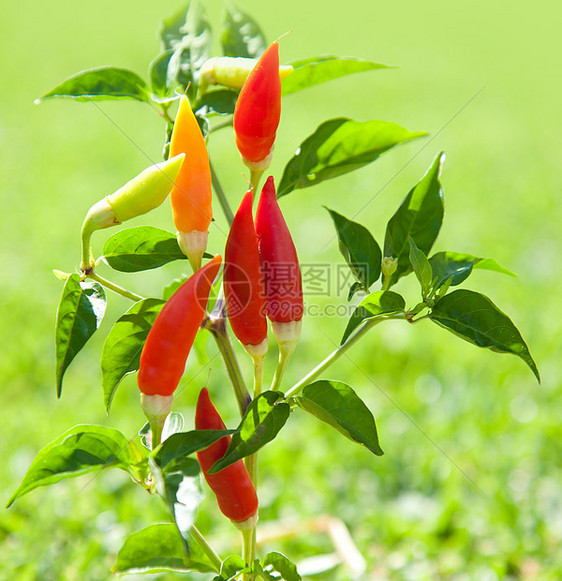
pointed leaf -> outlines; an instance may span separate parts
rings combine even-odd
[[[204,94],[197,102],[195,107],[196,113],[208,117],[219,115],[233,115],[238,95],[238,92],[225,89],[219,89]]]
[[[341,346],[345,343],[351,334],[365,321],[374,318],[401,312],[405,309],[405,302],[402,296],[392,291],[376,291],[366,296],[359,304],[352,315],[349,321],[341,341]]]
[[[435,288],[441,287],[448,279],[452,277],[451,286],[455,286],[461,283],[471,274],[472,270],[476,268],[490,270],[513,276],[517,276],[516,274],[498,264],[495,260],[481,258],[468,254],[464,254],[452,252],[438,252],[432,256],[429,260],[436,278]]]
[[[256,452],[267,443],[275,438],[286,422],[290,413],[290,405],[283,401],[283,396],[282,392],[266,391],[253,400],[249,405],[242,421],[232,439],[224,457],[216,462],[208,472],[216,473],[239,460]]]
[[[171,58],[174,53],[174,49],[167,49],[155,57],[149,66],[149,76],[153,93],[159,97],[166,97],[170,95],[173,87],[173,79],[170,79],[168,69]]]
[[[420,283],[422,291],[422,298],[425,299],[430,294],[433,278],[433,274],[431,265],[425,253],[418,248],[412,238],[409,235],[408,239],[409,245],[409,260]]]
[[[109,467],[117,467],[130,472],[130,465],[141,460],[141,455],[136,446],[117,430],[105,426],[87,425],[78,425],[69,430],[39,451],[18,488],[9,500],[7,506],[11,505],[16,499],[38,487],[53,484],[63,479],[82,475],[94,471]]]
[[[114,573],[125,573],[130,574],[139,573],[155,573],[167,571],[194,571],[205,573],[216,571],[213,565],[196,543],[190,543],[189,558],[186,554],[183,540],[174,524],[167,523],[165,524],[155,524],[130,535],[126,539],[117,556],[116,562],[112,569]]]
[[[230,2],[226,2],[226,14],[221,39],[223,49],[225,56],[236,57],[259,58],[268,46],[264,34],[255,20],[250,16],[239,9]]]
[[[66,370],[74,358],[93,334],[99,328],[105,312],[106,304],[106,298],[103,288],[96,282],[81,282],[78,274],[71,274],[66,280],[58,307],[56,320],[55,337],[56,379],[57,396],[60,397],[62,388],[62,380]]]
[[[37,103],[50,98],[69,98],[80,101],[127,99],[150,102],[149,89],[145,81],[135,73],[129,70],[110,66],[105,66],[82,71],[70,77],[36,101]]]
[[[397,269],[391,278],[391,284],[395,284],[400,277],[412,271],[409,257],[410,249],[407,237],[411,236],[417,247],[427,255],[436,239],[442,224],[444,213],[443,190],[439,179],[445,155],[440,153],[426,174],[414,188],[408,194],[393,217],[388,221],[384,245],[384,257],[395,257],[398,261]]]
[[[264,566],[267,570],[272,570],[279,573],[284,581],[301,581],[301,577],[298,572],[296,565],[289,560],[285,555],[277,552],[271,552],[266,555],[263,560]]]
[[[168,65],[167,82],[169,86],[175,82],[188,92],[190,99],[194,99],[197,91],[198,75],[199,70],[210,57],[212,45],[212,36],[210,26],[205,16],[204,3],[199,1],[194,1],[189,3],[177,13],[171,17],[163,21],[160,31],[160,36],[163,50],[174,49]]]
[[[386,65],[354,57],[340,57],[329,55],[324,56],[312,57],[304,60],[294,61],[289,64],[293,66],[293,72],[282,81],[282,92],[284,96],[318,84],[344,76],[356,73],[377,69],[390,68]]]
[[[332,218],[338,235],[340,251],[346,260],[350,268],[364,290],[368,291],[369,287],[378,280],[381,270],[382,253],[380,247],[367,228],[326,207]]]
[[[425,134],[411,132],[396,124],[377,120],[359,122],[345,118],[336,118],[323,123],[298,147],[294,156],[285,167],[278,191],[278,198],[296,189],[312,186],[324,181],[355,170],[374,161],[386,151],[398,144],[424,135]]]
[[[526,344],[517,328],[508,316],[504,313],[485,295],[473,291],[462,289],[458,289],[446,295],[437,302],[429,315],[431,320],[465,340],[477,346],[491,349],[496,352],[513,354],[521,358],[530,368],[540,383],[540,377],[539,372]]]
[[[190,458],[184,458],[167,466],[165,470],[161,469],[155,461],[153,457],[149,457],[149,464],[158,494],[162,497],[168,506],[173,516],[178,529],[183,538],[187,541],[189,540],[189,533],[194,523],[198,507],[204,496],[201,487],[201,482],[199,477],[200,469],[197,460]]]
[[[122,229],[105,242],[103,260],[113,269],[123,272],[135,272],[157,268],[169,262],[176,260],[182,260],[186,258],[180,249],[175,235],[164,230],[149,226]]]
[[[349,439],[363,445],[375,455],[382,456],[383,452],[379,445],[378,437],[374,417],[368,408],[351,387],[342,382],[336,381],[321,380],[305,386],[300,396],[295,397],[296,402],[301,408],[335,428]]]
[[[101,360],[102,385],[106,410],[109,414],[110,406],[117,387],[125,375],[138,370],[141,353],[149,331],[157,316],[164,304],[164,300],[149,298],[137,302],[116,321],[104,343]]]
[[[350,287],[348,293],[347,300],[348,302],[352,300],[356,293],[360,291],[364,288],[362,284],[358,282],[354,282]]]
[[[222,563],[220,571],[220,575],[213,578],[213,581],[233,581],[238,574],[244,571],[245,572],[249,570],[243,558],[237,555],[230,555]]]
[[[235,433],[235,430],[192,430],[194,431],[175,433],[170,436],[154,451],[152,455],[160,467],[164,469],[171,463],[180,459],[185,458],[194,453],[205,449],[218,440],[223,437]]]

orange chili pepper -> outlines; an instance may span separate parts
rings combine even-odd
[[[189,260],[194,271],[200,268],[202,257],[207,245],[208,230],[212,217],[212,194],[210,165],[205,140],[186,96],[182,95],[172,134],[170,146],[170,157],[175,156],[185,152],[186,156],[171,192],[171,200],[174,223],[177,229],[178,240],[180,247]]]

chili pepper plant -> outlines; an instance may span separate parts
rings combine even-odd
[[[136,435],[99,425],[77,425],[40,450],[8,505],[32,490],[71,477],[115,467],[128,473],[132,482],[169,508],[169,521],[131,532],[116,554],[114,573],[163,571],[198,572],[215,581],[235,579],[301,579],[296,565],[279,551],[263,555],[256,549],[260,491],[257,484],[259,450],[282,434],[283,427],[306,413],[334,428],[353,445],[363,446],[372,453],[373,466],[383,454],[373,413],[346,380],[328,375],[329,366],[360,341],[367,345],[373,328],[389,320],[412,324],[434,324],[476,346],[519,356],[540,382],[538,369],[522,336],[510,318],[484,294],[460,286],[479,268],[512,275],[493,259],[451,251],[431,252],[444,220],[444,191],[440,179],[446,155],[441,152],[388,218],[382,246],[371,233],[372,224],[362,224],[347,216],[344,191],[340,209],[318,209],[334,226],[334,238],[353,278],[344,300],[354,307],[337,349],[312,364],[310,371],[294,384],[287,383],[284,373],[299,342],[302,325],[322,326],[322,319],[307,320],[299,260],[314,260],[314,248],[296,247],[281,207],[286,196],[369,165],[394,147],[426,135],[383,120],[328,119],[296,147],[280,176],[268,174],[277,134],[289,131],[289,121],[280,122],[282,103],[307,87],[348,75],[386,68],[382,64],[358,58],[330,56],[310,57],[286,64],[281,57],[286,37],[268,44],[256,20],[229,3],[221,36],[223,55],[212,55],[211,31],[200,2],[193,2],[164,21],[160,30],[161,51],[149,65],[148,80],[129,70],[106,66],[78,72],[40,98],[40,102],[62,97],[84,102],[107,99],[136,100],[153,109],[164,122],[163,160],[140,169],[138,177],[122,176],[125,185],[87,210],[80,235],[81,249],[75,272],[54,271],[64,284],[56,316],[56,395],[61,398],[64,373],[100,326],[112,292],[132,300],[130,307],[111,326],[101,352],[101,394],[107,413],[124,376],[136,372],[141,406],[148,420]],[[186,419],[174,409],[174,397],[196,336],[211,334],[221,356],[212,365],[225,365],[232,385],[201,379],[196,410]],[[214,494],[221,512],[242,533],[241,551],[217,552],[196,526],[197,510],[203,494]],[[110,272],[136,273],[186,259],[185,276],[167,287],[164,298],[114,284]],[[230,133],[247,179],[235,192],[221,186],[221,160],[209,158],[207,145],[218,131]],[[148,212],[166,202],[169,193],[174,232],[148,225],[126,228],[123,222]],[[238,425],[226,426],[212,401],[226,390],[241,416]],[[213,213],[222,212],[231,228],[225,237],[213,231]],[[411,275],[420,283],[411,297],[400,294],[400,282]],[[278,353],[278,368],[270,378],[264,371],[264,360],[271,351]],[[108,231],[101,257],[93,255],[91,239],[103,235],[98,230]],[[241,357],[251,357],[253,377],[245,377],[238,362]]]

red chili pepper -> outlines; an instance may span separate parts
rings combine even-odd
[[[255,225],[258,238],[258,245],[267,298],[267,317],[272,321],[272,331],[276,337],[279,348],[279,361],[271,389],[279,389],[287,363],[300,337],[303,310],[302,281],[297,253],[289,231],[277,201],[273,177],[270,176],[263,187],[257,208]]]
[[[158,315],[149,333],[141,354],[137,380],[141,393],[146,395],[171,396],[175,390],[184,371],[187,358],[203,319],[211,287],[220,267],[222,257],[218,255],[189,278],[168,300]]]
[[[171,192],[171,201],[174,223],[178,232],[178,241],[181,248],[188,258],[195,271],[200,267],[203,254],[207,246],[208,229],[212,218],[212,194],[210,165],[205,141],[186,95],[182,95],[171,138],[170,147],[170,157],[175,156],[185,152],[186,156]]]
[[[251,188],[244,196],[231,226],[225,249],[225,263],[223,281],[225,293],[227,313],[233,332],[243,345],[253,353],[258,350],[262,353],[267,352],[267,322],[265,314],[266,307],[265,294],[258,250],[258,241],[252,216],[253,192]]]
[[[197,453],[197,457],[205,478],[209,486],[215,494],[221,512],[239,526],[255,524],[258,508],[258,500],[256,492],[244,463],[240,460],[215,474],[208,474],[207,471],[219,460],[224,456],[231,440],[230,436],[225,436],[204,450]],[[210,400],[208,390],[204,387],[200,393],[197,403],[195,418],[195,427],[199,430],[220,430],[227,429],[216,409]]]
[[[250,73],[242,88],[236,104],[233,121],[235,133],[236,143],[244,162],[250,169],[264,171],[269,165],[273,146],[281,112],[281,83],[279,73],[279,65],[278,42],[273,42],[266,50]]]
[[[257,208],[256,217],[256,229],[258,240],[261,263],[264,274],[267,302],[267,316],[273,322],[283,323],[301,320],[303,315],[303,303],[301,274],[296,250],[286,223],[280,209],[277,201],[273,177],[270,176],[263,187]]]

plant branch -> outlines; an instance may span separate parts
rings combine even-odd
[[[209,330],[215,339],[217,346],[225,364],[230,379],[233,386],[236,398],[240,409],[241,417],[244,417],[247,407],[252,400],[244,381],[238,362],[228,335],[223,311],[224,307],[224,303],[220,294],[212,314],[206,316],[201,326]]]
[[[242,529],[241,531],[243,539],[243,557],[245,562],[251,567],[252,567],[255,556],[256,542],[256,526],[248,529]],[[243,581],[252,581],[256,578],[253,572],[243,573]]]
[[[212,184],[218,199],[229,225],[232,225],[234,215],[220,181],[213,167],[212,163],[210,163],[210,167],[211,173]]]
[[[146,298],[127,290],[96,274],[92,271],[85,276],[98,282],[103,286],[111,290],[116,293],[121,295],[135,302],[142,300]]]
[[[367,321],[366,324],[357,331],[342,345],[336,349],[301,380],[290,388],[285,394],[285,399],[298,394],[304,387],[312,382],[334,363],[374,326],[385,320],[394,319],[399,319],[401,320],[405,318],[405,314],[400,314],[386,317],[384,316],[374,318]]]
[[[207,542],[204,537],[196,527],[197,526],[193,525],[190,532],[192,537],[202,550],[209,558],[215,567],[217,572],[220,572],[222,562]]]

